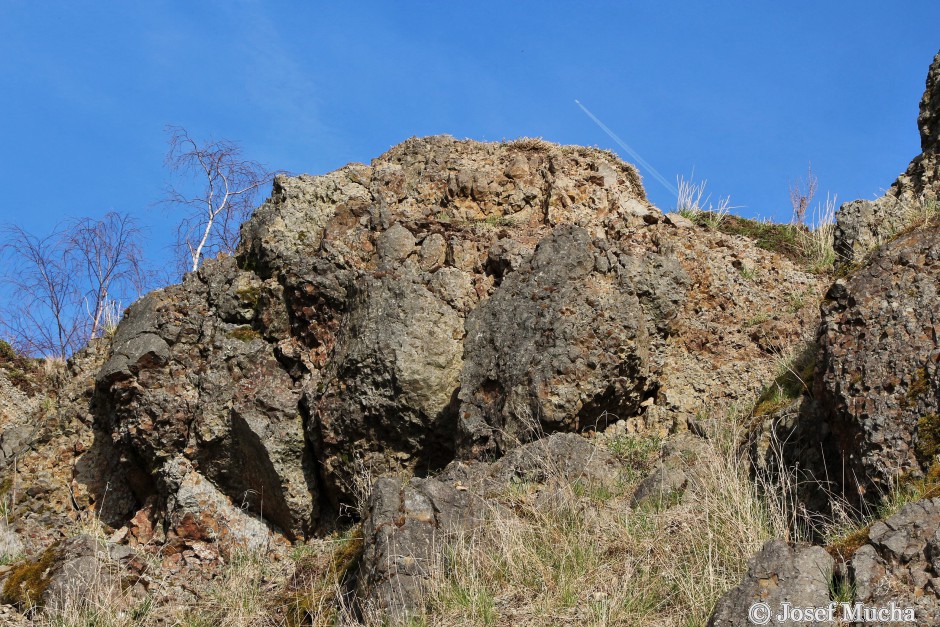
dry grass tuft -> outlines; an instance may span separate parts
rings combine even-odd
[[[837,197],[827,194],[825,205],[817,205],[813,218],[813,222],[807,230],[797,227],[800,241],[803,247],[805,257],[809,260],[808,269],[815,274],[831,270],[836,260],[836,253],[834,247],[835,223],[835,216]]]
[[[678,192],[676,210],[679,214],[691,220],[696,223],[716,230],[734,207],[730,206],[730,196],[719,198],[716,206],[710,203],[711,196],[705,194],[707,179],[695,184],[691,178],[687,180],[680,175],[677,179],[677,186]]]
[[[263,551],[242,551],[234,554],[197,606],[189,609],[181,620],[181,624],[190,627],[207,627],[221,625],[236,627],[281,627],[289,623],[272,611],[272,596],[286,576],[286,564],[269,559]]]
[[[770,537],[788,537],[790,515],[779,510],[786,502],[766,498],[749,478],[747,465],[736,454],[736,433],[705,442],[706,451],[696,462],[693,484],[676,506],[628,508],[633,483],[615,491],[584,490],[576,484],[564,486],[563,498],[537,499],[527,486],[510,488],[507,496],[485,513],[485,522],[471,532],[457,533],[443,542],[433,566],[427,606],[413,624],[454,625],[541,624],[630,625],[634,624],[687,625],[704,623],[720,595],[738,583],[750,558]]]

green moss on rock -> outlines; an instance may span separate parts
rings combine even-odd
[[[909,406],[916,406],[918,400],[926,396],[930,390],[929,376],[926,367],[922,367],[917,370],[913,377],[906,396],[901,403],[906,407]]]
[[[255,306],[259,303],[261,295],[261,291],[259,287],[255,286],[249,286],[236,290],[235,295],[242,302]]]
[[[261,337],[260,333],[247,325],[238,327],[228,332],[227,337],[244,342],[249,342]]]
[[[0,597],[3,603],[10,604],[22,609],[41,606],[43,596],[51,581],[51,571],[59,557],[58,544],[55,544],[44,551],[36,561],[23,561],[13,567],[5,583]]]
[[[929,467],[937,461],[937,456],[940,451],[940,417],[935,413],[924,414],[919,420],[917,427],[917,440],[915,448],[915,453],[918,461],[925,467]]]
[[[849,533],[826,546],[826,550],[831,556],[844,562],[849,560],[857,551],[861,547],[868,542],[871,525],[867,525]]]

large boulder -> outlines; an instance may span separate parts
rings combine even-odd
[[[782,624],[772,618],[782,611],[784,602],[795,608],[825,608],[829,604],[834,565],[832,557],[822,548],[813,546],[792,546],[781,540],[771,540],[750,560],[747,574],[739,585],[727,593],[718,601],[708,622],[708,627],[748,627],[767,624]],[[770,619],[762,622],[765,615]],[[761,610],[770,614],[760,614]],[[753,610],[759,604],[764,604]]]
[[[454,485],[435,479],[411,479],[403,483],[393,478],[382,478],[375,482],[363,523],[363,554],[357,577],[357,601],[363,614],[400,620],[419,607],[427,592],[426,585],[445,540],[458,532],[483,521],[480,500],[468,491],[457,489]]]
[[[455,460],[491,459],[545,433],[596,430],[613,420],[624,420],[630,432],[681,430],[703,405],[725,405],[751,397],[773,372],[767,355],[795,342],[816,314],[812,307],[792,304],[818,292],[821,280],[745,238],[667,221],[647,200],[635,169],[608,152],[529,140],[492,145],[433,136],[407,141],[366,165],[353,164],[323,176],[277,177],[271,196],[244,226],[237,255],[209,261],[177,285],[152,293],[130,308],[115,335],[109,359],[97,375],[94,402],[97,427],[120,452],[121,468],[136,498],[131,517],[157,529],[171,524],[179,484],[170,470],[184,464],[226,499],[294,540],[331,525],[368,477],[399,473],[425,476]]]
[[[171,493],[173,484],[167,464],[181,455],[191,460],[195,471],[212,481],[230,499],[278,527],[290,537],[302,537],[311,530],[315,516],[315,481],[299,407],[301,389],[280,364],[275,342],[287,322],[278,284],[261,282],[254,274],[240,271],[229,257],[188,276],[182,284],[149,294],[129,309],[113,340],[112,356],[97,375],[99,411],[102,423],[125,448],[129,462],[140,466],[138,492],[142,502],[154,487],[145,484],[152,475],[163,493]]]
[[[15,564],[2,582],[1,602],[26,609],[37,606],[53,613],[72,614],[92,610],[96,604],[108,604],[127,592],[142,597],[145,593],[143,587],[137,585],[146,566],[131,548],[106,542],[86,534],[80,534],[49,547],[35,558]]]
[[[814,393],[819,413],[817,433],[830,439],[833,457],[829,467],[844,470],[846,482],[873,501],[890,492],[902,475],[918,476],[935,462],[940,449],[940,377],[938,372],[940,324],[937,314],[940,304],[937,277],[940,272],[940,227],[915,231],[883,247],[867,265],[848,278],[839,280],[831,287],[822,306],[823,320],[819,333],[819,352]]]
[[[656,393],[649,334],[656,331],[647,327],[639,295],[646,288],[650,297],[668,305],[661,320],[667,321],[675,316],[689,279],[679,264],[667,259],[647,258],[642,260],[596,247],[586,229],[563,225],[541,242],[530,259],[502,282],[490,299],[475,310],[468,319],[461,392],[460,426],[465,445],[475,456],[485,451],[502,452],[521,441],[531,440],[546,432],[592,429],[637,413],[643,401]],[[638,268],[648,271],[654,263],[664,280],[651,286],[630,273]]]

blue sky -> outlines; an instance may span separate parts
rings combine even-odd
[[[694,170],[715,195],[730,195],[740,214],[789,220],[787,184],[813,163],[823,197],[828,190],[843,200],[879,195],[920,151],[915,117],[929,63],[940,47],[940,2],[932,1],[882,2],[494,2],[293,2],[279,1],[101,2],[0,0],[0,188],[0,222],[14,222],[39,234],[68,216],[99,216],[110,209],[134,213],[149,230],[151,257],[163,260],[174,231],[174,216],[156,205],[167,177],[165,124],[183,125],[195,136],[240,141],[247,155],[277,169],[321,174],[353,161],[367,161],[409,136],[443,133],[485,141],[536,135],[552,141],[620,149],[573,104],[577,98],[669,180]],[[664,209],[675,204],[668,191],[643,171],[650,198]]]

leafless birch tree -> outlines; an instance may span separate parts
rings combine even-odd
[[[119,305],[121,297],[140,296],[146,289],[148,280],[143,267],[143,256],[140,245],[141,231],[129,215],[110,212],[98,221],[88,218],[83,218],[72,223],[67,230],[70,246],[81,268],[86,290],[83,301],[90,325],[89,338],[100,337],[108,318],[113,318],[113,308]],[[119,295],[112,292],[115,287],[120,291]]]
[[[37,237],[16,226],[5,227],[4,256],[4,278],[9,287],[9,304],[4,309],[0,323],[15,349],[25,354],[67,357],[81,342],[81,320],[74,315],[74,306],[80,294],[76,279],[75,260],[63,244],[66,236],[59,230],[44,238]]]
[[[236,144],[225,140],[197,143],[183,127],[167,126],[170,146],[165,163],[173,173],[184,179],[181,185],[172,185],[168,188],[166,201],[187,211],[177,230],[177,255],[188,270],[196,271],[202,260],[222,252],[232,253],[238,242],[240,224],[251,214],[257,192],[273,179],[273,173],[260,164],[243,158],[241,148]]]
[[[147,276],[143,270],[140,243],[141,232],[129,215],[110,212],[101,220],[85,218],[61,224],[47,237],[38,237],[17,226],[8,226],[2,229],[3,240],[0,246],[2,294],[8,301],[0,309],[0,330],[18,351],[25,354],[66,358],[93,338],[101,336],[109,324],[116,324],[120,304],[138,297],[147,287]]]

